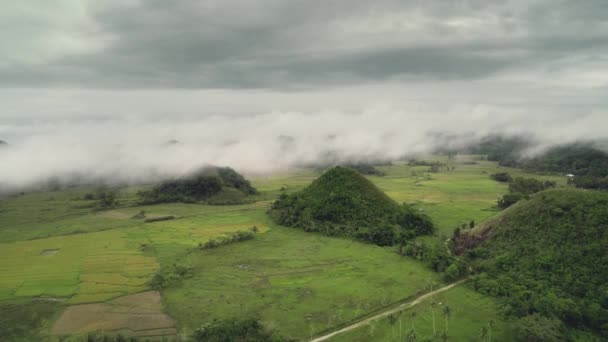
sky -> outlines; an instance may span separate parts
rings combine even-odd
[[[269,172],[287,168],[301,161],[313,161],[331,150],[343,156],[375,156],[393,158],[404,154],[428,151],[432,146],[430,132],[451,132],[470,138],[492,133],[533,133],[547,144],[606,137],[608,120],[608,1],[524,0],[401,1],[336,0],[312,1],[294,0],[147,0],[28,0],[0,4],[0,138],[11,145],[0,153],[0,178],[7,184],[29,184],[50,176],[82,172],[134,180],[151,173],[175,176],[204,164],[226,164],[250,172]],[[168,148],[165,143],[173,138],[180,142]]]

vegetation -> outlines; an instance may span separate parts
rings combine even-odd
[[[518,201],[525,198],[526,199],[533,194],[556,186],[556,183],[552,181],[544,181],[544,182],[534,178],[528,178],[518,177],[509,183],[509,194],[505,194],[497,203],[500,208],[504,209],[509,207]]]
[[[253,229],[248,231],[239,231],[228,233],[227,235],[215,238],[210,239],[204,243],[200,243],[199,246],[202,249],[208,249],[215,248],[220,246],[243,241],[250,240],[255,238],[255,233]]]
[[[300,230],[272,226],[270,230],[245,243],[237,243],[207,250],[203,253],[194,252],[180,258],[181,262],[192,266],[194,271],[192,275],[162,290],[166,311],[179,322],[184,331],[189,332],[199,327],[201,320],[258,318],[286,338],[302,340],[376,310],[424,291],[430,281],[438,283],[439,277],[417,261],[397,255],[393,250],[342,238],[330,237],[307,233]]]
[[[228,167],[223,168],[217,167],[215,168],[207,168],[189,176],[177,179],[165,181],[157,185],[150,190],[140,192],[141,203],[146,204],[178,202],[190,203],[199,202],[211,199],[215,195],[220,194],[222,190],[231,189],[235,190],[245,196],[258,193],[245,178]],[[226,201],[226,204],[240,204],[234,202],[234,196],[232,196],[232,201]],[[220,199],[219,204],[225,204]]]
[[[83,197],[87,200],[95,200],[94,207],[99,210],[104,210],[113,208],[119,205],[117,198],[116,191],[105,187],[99,187],[94,194],[90,193],[87,194]]]
[[[406,243],[401,253],[403,255],[410,256],[422,262],[431,269],[436,272],[445,272],[443,277],[446,282],[451,282],[456,280],[466,274],[467,271],[464,263],[455,257],[451,255],[445,245],[444,241],[437,239],[432,240],[413,241]]]
[[[162,221],[166,221],[175,219],[175,216],[171,215],[169,215],[165,216],[153,217],[144,219],[144,222],[147,223],[157,222]]]
[[[513,179],[509,173],[505,172],[501,172],[493,174],[490,177],[496,181],[505,183],[509,183],[513,181]]]
[[[595,149],[592,145],[583,143],[576,143],[554,147],[537,157],[523,162],[522,167],[526,169],[538,172],[558,172],[564,174],[570,173],[579,176],[604,177],[608,176],[608,153]]]
[[[4,341],[21,341],[25,342],[46,340],[48,336],[44,331],[44,329],[54,317],[62,308],[62,305],[51,301],[20,301],[0,302],[0,312],[3,312],[0,316],[0,338]]]
[[[546,317],[537,313],[533,313],[522,318],[517,321],[515,327],[515,336],[518,341],[533,342],[559,342],[565,340],[565,331],[563,323],[559,319]]]
[[[409,239],[420,234],[429,234],[433,232],[433,225],[428,217],[417,212],[407,205],[400,206],[382,192],[372,183],[356,171],[348,168],[336,167],[324,173],[308,187],[300,192],[292,195],[283,194],[272,206],[270,213],[277,223],[288,226],[301,228],[307,231],[314,231],[323,233],[327,235],[340,235],[351,236],[383,246],[392,245],[399,241]]]
[[[193,269],[192,265],[174,263],[174,264],[164,267],[161,271],[157,272],[151,280],[150,283],[151,288],[158,290],[160,290],[176,284],[182,280],[191,277],[193,274]]]
[[[207,342],[261,342],[284,341],[284,339],[274,335],[272,332],[265,328],[259,320],[255,319],[236,320],[234,319],[228,319],[224,320],[217,320],[204,324],[194,332],[194,341]]]
[[[272,223],[265,213],[270,203],[284,193],[290,196],[309,186],[320,175],[312,169],[298,170],[282,175],[252,179],[260,195],[246,195],[236,188],[223,186],[220,192],[199,203],[168,203],[140,206],[138,192],[146,187],[116,188],[115,195],[121,206],[93,212],[96,190],[89,188],[71,188],[60,191],[33,192],[0,200],[0,270],[0,304],[18,301],[30,303],[33,297],[66,300],[60,307],[81,303],[107,306],[153,288],[161,291],[164,310],[176,320],[177,329],[190,337],[200,323],[216,319],[243,320],[253,317],[290,339],[306,339],[423,292],[457,276],[460,266],[447,251],[444,236],[451,233],[454,227],[473,221],[479,226],[496,213],[495,199],[507,191],[508,184],[493,181],[488,175],[506,171],[514,177],[532,177],[521,170],[501,168],[476,156],[459,156],[454,158],[434,157],[429,161],[447,165],[431,173],[428,166],[402,164],[375,166],[386,177],[369,177],[370,181],[394,201],[409,203],[408,210],[415,216],[422,212],[431,217],[441,235],[418,237],[403,243],[398,239],[393,242],[403,248],[415,242],[422,246],[419,260],[402,257],[395,252],[399,247],[387,248],[280,227]],[[513,339],[504,333],[510,323],[497,316],[498,301],[468,289],[459,288],[451,290],[466,290],[466,295],[434,298],[435,334],[434,338],[431,307],[422,302],[413,320],[406,315],[375,325],[372,340],[368,326],[357,332],[357,341],[398,339],[400,318],[403,328],[403,339],[412,329],[419,340],[442,337],[446,320],[439,301],[450,306],[448,340],[477,340],[483,326],[494,341]],[[198,243],[258,226],[260,233],[251,241],[200,251]],[[225,195],[247,197],[247,205],[208,206]],[[145,224],[143,219],[175,215],[181,219]],[[565,182],[566,178],[553,175],[534,175],[537,179]],[[54,323],[52,317],[39,329],[42,337]],[[82,341],[83,335],[60,338],[66,341]],[[431,268],[444,269],[443,276],[429,271],[425,265]],[[36,330],[30,321],[24,320],[22,326]],[[395,223],[386,227],[406,231]],[[56,340],[32,337],[21,340]],[[489,319],[496,321],[495,327],[489,327]]]
[[[385,174],[381,171],[376,168],[371,164],[367,163],[360,162],[358,163],[348,163],[341,166],[345,167],[350,168],[357,171],[362,174],[367,175],[384,176]]]
[[[608,319],[608,284],[608,255],[604,247],[608,244],[608,194],[604,193],[566,189],[544,191],[535,195],[531,199],[511,208],[491,225],[493,229],[486,233],[488,239],[470,253],[477,262],[478,273],[473,279],[473,286],[484,293],[504,297],[506,313],[518,317],[523,317],[537,313],[545,317],[558,319],[568,326],[606,334]]]
[[[601,178],[602,177],[586,176],[582,176],[578,177],[575,177],[569,182],[578,188],[582,188],[600,190],[608,190],[608,176]]]
[[[487,159],[490,161],[496,161],[500,166],[517,167],[522,153],[527,148],[531,147],[532,143],[531,139],[521,136],[490,135],[481,139],[481,141],[476,144],[471,146],[466,149],[467,152],[473,154],[487,155]]]
[[[414,341],[413,337],[415,336],[415,341],[484,341],[479,334],[483,328],[486,332],[485,341],[514,341],[513,333],[510,322],[503,319],[500,314],[500,301],[491,297],[485,296],[465,286],[459,286],[438,294],[408,309],[403,310],[330,339],[333,342],[401,341]]]

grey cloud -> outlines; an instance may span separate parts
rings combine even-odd
[[[104,41],[101,47],[80,51],[68,51],[36,63],[0,63],[0,85],[7,87],[18,86],[41,87],[55,86],[105,88],[267,88],[283,89],[353,84],[411,77],[434,79],[484,79],[500,72],[556,63],[567,63],[574,68],[580,59],[599,58],[608,51],[608,8],[605,1],[572,2],[568,1],[471,1],[453,2],[405,1],[252,1],[147,1],[107,6],[97,4],[87,7],[90,26],[95,27],[88,39]]]

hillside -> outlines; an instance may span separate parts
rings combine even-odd
[[[210,204],[237,204],[245,202],[247,196],[256,194],[257,190],[241,175],[229,167],[209,167],[187,176],[162,182],[148,191],[143,191],[139,193],[142,203],[148,204],[157,203],[182,202],[188,203],[205,201]]]
[[[270,214],[279,224],[301,228],[308,231],[319,231],[329,235],[346,235],[355,237],[381,245],[391,245],[398,240],[432,232],[433,228],[432,224],[427,217],[417,213],[405,205],[401,206],[391,199],[366,178],[355,170],[343,167],[335,167],[326,172],[309,186],[300,192],[293,195],[282,195],[272,206]]]
[[[532,196],[530,200],[520,202],[472,232],[478,237],[483,236],[485,240],[467,254],[479,273],[473,277],[473,286],[481,292],[505,298],[507,313],[536,323],[539,313],[542,320],[559,319],[564,325],[581,329],[588,329],[596,333],[608,333],[608,254],[605,249],[608,244],[608,193],[568,189],[556,189],[544,191]]]
[[[608,176],[608,153],[595,148],[589,144],[578,143],[553,147],[541,155],[523,163],[524,168],[535,171],[545,171],[565,173],[571,173],[577,176],[582,176],[603,177]]]

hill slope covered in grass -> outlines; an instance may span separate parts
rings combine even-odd
[[[496,218],[486,223],[482,234],[486,239],[477,247],[468,253],[479,273],[473,277],[473,286],[482,292],[506,298],[506,313],[522,318],[529,328],[529,322],[551,322],[562,321],[556,326],[563,325],[608,336],[608,237],[608,193],[569,189],[556,189],[541,192],[507,210]]]
[[[273,205],[270,211],[271,216],[280,224],[300,228],[309,231],[317,231],[330,235],[345,235],[354,237],[381,245],[391,245],[399,241],[422,234],[427,234],[433,232],[433,226],[430,220],[425,216],[416,212],[411,208],[405,205],[401,206],[391,199],[362,175],[353,169],[342,167],[335,167],[326,172],[309,186],[300,192],[292,195],[282,195]]]
[[[201,170],[191,175],[176,179],[165,181],[155,186],[150,191],[144,191],[139,193],[142,203],[147,204],[159,203],[180,202],[191,203],[205,201],[211,204],[240,204],[246,201],[245,196],[256,194],[257,190],[241,175],[229,167],[210,167]]]

